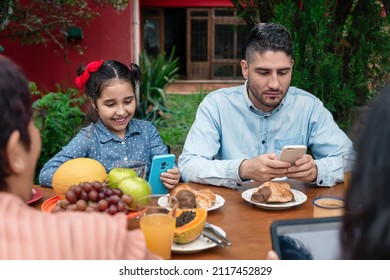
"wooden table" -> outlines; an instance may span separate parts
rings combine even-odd
[[[265,210],[257,207],[243,200],[241,196],[242,192],[250,188],[257,187],[260,183],[253,182],[247,183],[238,190],[234,190],[226,188],[190,183],[190,185],[196,189],[209,188],[225,199],[225,203],[221,208],[208,212],[208,222],[218,226],[226,232],[228,238],[232,241],[232,246],[225,248],[216,247],[195,253],[187,254],[181,254],[173,253],[172,259],[183,260],[206,260],[210,259],[225,260],[258,259],[265,259],[268,251],[272,248],[270,234],[270,226],[273,221],[282,219],[305,218],[312,218],[314,209],[312,202],[313,199],[320,196],[333,196],[342,198],[344,195],[344,188],[343,184],[339,184],[331,188],[315,186],[298,181],[288,180],[293,189],[299,190],[307,195],[307,201],[298,206],[283,210]],[[56,195],[52,189],[35,186],[43,191],[43,198],[31,205],[39,210],[42,203],[47,199]]]

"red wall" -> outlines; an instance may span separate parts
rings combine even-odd
[[[79,65],[87,63],[92,60],[99,59],[115,59],[127,63],[134,62],[133,41],[133,9],[132,5],[133,1],[129,1],[129,5],[125,11],[119,12],[115,11],[110,5],[105,8],[96,6],[101,15],[91,21],[88,25],[84,24],[79,24],[82,28],[84,36],[82,44],[86,48],[83,55],[78,53],[70,47],[67,59],[64,58],[64,53],[59,50],[57,46],[52,43],[47,46],[41,45],[25,46],[21,46],[19,42],[8,39],[1,39],[0,43],[5,49],[4,54],[12,59],[21,66],[26,74],[28,79],[37,83],[38,89],[44,92],[48,91],[52,91],[56,89],[55,85],[59,84],[65,87],[74,87],[74,80],[76,76],[76,70]],[[188,0],[184,1],[180,0],[139,0],[140,7],[231,7],[232,3],[228,0]]]
[[[140,3],[141,7],[233,7],[233,3],[229,0],[185,0],[187,1],[179,0],[163,0],[165,1],[159,0],[140,0]]]
[[[74,49],[70,48],[66,62],[63,54],[53,43],[47,46],[41,45],[25,46],[21,46],[19,42],[6,39],[1,39],[0,43],[5,49],[2,54],[9,57],[21,66],[26,74],[28,79],[37,83],[39,90],[43,91],[50,90],[55,90],[56,83],[66,86],[74,87],[74,80],[76,76],[76,70],[79,65],[87,63],[92,60],[99,59],[115,59],[125,63],[129,63],[133,61],[133,49],[132,10],[132,5],[130,4],[125,11],[119,12],[115,11],[110,5],[105,8],[98,7],[97,9],[101,15],[90,21],[88,25],[80,25],[83,31],[84,37],[82,45],[86,47],[84,54],[78,54]]]

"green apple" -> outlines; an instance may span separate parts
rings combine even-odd
[[[120,181],[125,178],[128,177],[132,177],[130,178],[137,177],[137,173],[133,169],[117,167],[115,168],[113,168],[108,174],[108,183],[111,188],[117,188]]]
[[[129,206],[132,210],[132,211],[136,211],[137,210],[137,206],[136,204],[138,199],[144,196],[151,195],[152,193],[152,189],[149,183],[144,179],[140,177],[126,177],[121,180],[118,185],[118,188],[122,190],[122,192],[129,195],[133,197],[132,201]]]

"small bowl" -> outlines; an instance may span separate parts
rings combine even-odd
[[[342,216],[344,213],[344,201],[342,198],[327,196],[323,197],[314,198],[312,202],[314,206],[313,212],[313,216],[314,218],[323,217],[331,217]]]
[[[314,199],[313,199],[312,203],[316,206],[323,208],[330,209],[335,209],[344,208],[344,199],[336,197],[329,196],[325,196],[323,197],[318,197]]]

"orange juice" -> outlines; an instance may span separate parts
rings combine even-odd
[[[154,213],[152,214],[148,214],[142,217],[140,221],[140,226],[143,233],[145,237],[148,248],[154,253],[164,259],[171,259],[171,249],[176,219],[168,214],[158,213]]]
[[[354,167],[355,162],[356,158],[356,154],[352,153],[354,154],[346,154],[342,156],[343,165],[344,177],[344,190],[346,191],[348,188],[350,184],[351,178],[351,173]]]
[[[349,186],[351,179],[351,172],[349,171],[345,171],[344,174],[344,189],[347,190]]]

